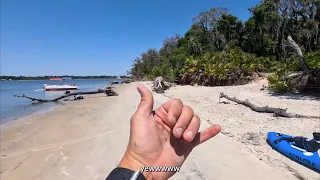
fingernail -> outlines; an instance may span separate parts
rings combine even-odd
[[[179,128],[176,128],[176,133],[177,131],[178,135],[182,135],[183,130],[180,126]]]
[[[193,132],[189,131],[189,133],[188,131],[186,135],[191,139],[193,138]]]

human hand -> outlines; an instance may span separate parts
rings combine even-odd
[[[154,116],[153,113],[153,104],[154,102],[152,93],[148,89],[143,86],[139,86],[138,90],[141,96],[141,102],[136,112],[132,117],[130,123],[130,138],[126,152],[118,166],[130,169],[134,171],[139,170],[143,167],[148,166],[181,166],[194,147],[204,142],[218,134],[222,128],[218,125],[214,125],[201,132],[198,132],[200,125],[200,119],[194,112],[192,108],[186,105],[183,105],[182,101],[178,99],[171,99],[157,109]],[[167,179],[174,175],[174,172],[143,172],[144,176],[149,180],[150,179],[162,180]]]

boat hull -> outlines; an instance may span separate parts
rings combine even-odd
[[[72,90],[76,90],[79,88],[45,88],[45,91],[59,91]]]
[[[44,88],[45,91],[60,91],[73,90],[77,90],[78,88],[78,86],[66,85],[50,85],[44,84],[43,88]]]

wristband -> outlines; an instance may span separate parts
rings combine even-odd
[[[107,180],[146,180],[146,179],[142,173],[139,170],[135,172],[129,169],[120,167],[117,167],[112,171],[106,179]]]

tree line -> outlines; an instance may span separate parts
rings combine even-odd
[[[128,74],[137,79],[150,79],[161,76],[168,81],[177,81],[183,84],[197,84],[209,86],[239,84],[247,83],[255,72],[273,72],[268,78],[272,88],[280,90],[288,90],[288,85],[281,79],[286,73],[301,70],[301,66],[293,48],[288,45],[287,38],[289,35],[299,45],[303,53],[308,64],[312,68],[320,68],[320,33],[319,29],[320,15],[320,0],[264,0],[257,5],[248,9],[252,15],[247,21],[243,22],[233,15],[229,13],[227,8],[221,7],[215,7],[200,13],[196,17],[192,19],[192,25],[188,31],[182,36],[178,34],[164,39],[162,48],[158,50],[153,48],[149,49],[134,60],[132,67]]]

